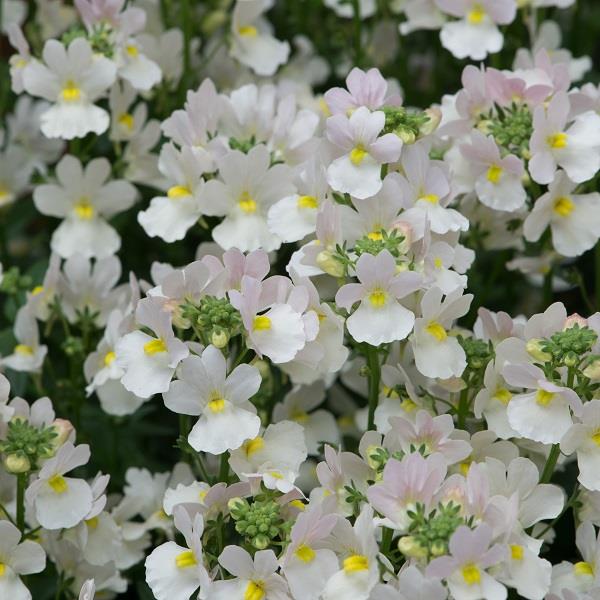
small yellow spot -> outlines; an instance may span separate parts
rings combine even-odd
[[[48,479],[48,484],[56,494],[61,494],[65,493],[68,489],[68,485],[65,479],[60,474],[56,474]]]
[[[581,561],[574,564],[574,571],[576,575],[583,575],[594,576],[594,567],[591,563]]]
[[[201,502],[205,502],[204,501],[208,493],[208,490],[201,490],[198,494],[198,496]]]
[[[504,388],[498,388],[495,393],[493,397],[495,399],[506,405],[509,403],[512,398],[512,393],[508,389]]]
[[[301,544],[294,553],[302,562],[309,563],[313,561],[316,555],[315,551],[310,547],[304,544]]]
[[[347,558],[343,562],[343,568],[346,573],[361,571],[369,569],[369,564],[367,556],[355,554]]]
[[[297,410],[290,415],[290,416],[293,421],[300,423],[306,423],[308,419],[308,413],[303,411]]]
[[[95,208],[91,203],[89,197],[83,196],[78,200],[74,206],[74,211],[78,218],[82,220],[90,220],[94,218],[95,214]]]
[[[271,322],[270,318],[265,315],[259,315],[255,317],[253,323],[253,330],[257,331],[263,331],[271,329]]]
[[[14,352],[23,356],[31,356],[35,353],[32,347],[25,344],[19,344],[14,347]]]
[[[314,209],[318,208],[318,204],[317,200],[314,196],[304,195],[298,198],[297,205],[299,208],[310,209]]]
[[[305,504],[300,500],[296,499],[289,502],[289,505],[294,507],[303,512],[306,508]]]
[[[66,102],[75,102],[80,100],[81,96],[81,90],[72,80],[68,80],[65,84],[61,93],[62,99]]]
[[[562,149],[568,146],[568,135],[565,133],[556,133],[548,136],[547,141],[548,145],[553,149]]]
[[[264,581],[249,581],[249,582],[245,590],[243,600],[262,600],[265,596]]]
[[[367,155],[369,153],[361,145],[357,145],[350,153],[350,160],[355,166],[359,166]]]
[[[377,230],[375,230],[367,234],[367,236],[370,240],[375,241],[381,241],[383,238],[383,234],[381,229]]]
[[[474,4],[472,9],[468,12],[467,16],[467,20],[469,24],[474,25],[480,25],[483,21],[486,15],[485,11],[480,3]]]
[[[564,196],[556,199],[554,203],[553,210],[556,214],[562,217],[567,217],[574,211],[575,205],[569,197]]]
[[[127,54],[131,57],[136,57],[139,55],[139,51],[137,47],[134,45],[127,45],[126,50]]]
[[[154,339],[144,344],[144,352],[148,355],[153,355],[158,353],[162,353],[167,351],[167,347],[165,343],[162,339]]]
[[[130,131],[133,129],[134,125],[134,118],[132,114],[130,113],[122,113],[118,119],[118,123]]]
[[[460,463],[460,470],[463,476],[467,476],[471,466],[472,462],[472,460],[468,459]]]
[[[422,200],[427,202],[431,204],[438,204],[439,200],[439,196],[435,194],[425,194],[420,197],[419,200]]]
[[[34,296],[36,296],[40,294],[44,291],[44,287],[40,285],[36,286],[32,289],[31,294]]]
[[[372,291],[369,295],[369,300],[372,306],[376,308],[381,308],[386,304],[387,298],[387,293],[383,290],[378,288]]]
[[[191,567],[196,565],[197,561],[195,556],[192,550],[188,550],[183,552],[182,552],[175,557],[175,562],[177,567],[181,569]]]
[[[425,327],[425,331],[435,338],[439,342],[445,341],[447,337],[447,333],[444,327],[439,323],[435,321],[430,321],[428,325]]]
[[[549,405],[552,401],[555,394],[542,389],[539,389],[536,394],[536,401],[538,405],[545,407]]]
[[[327,117],[331,116],[331,112],[324,98],[320,97],[318,101],[318,105],[323,114]]]
[[[264,447],[264,439],[259,436],[247,441],[243,445],[247,458],[254,454],[260,450]]]
[[[592,441],[598,446],[600,446],[600,429],[596,429],[591,436]]]
[[[114,351],[110,351],[105,354],[103,361],[105,366],[109,366],[113,363],[116,358],[116,354]]]
[[[214,413],[221,413],[225,409],[226,401],[217,390],[213,390],[209,397],[209,401],[207,405],[210,411]]]
[[[168,198],[173,200],[178,199],[192,195],[192,192],[188,186],[177,185],[170,188],[167,192]]]
[[[257,203],[250,195],[246,190],[240,195],[238,203],[242,211],[247,214],[252,214],[256,212],[257,208]]]
[[[97,516],[92,518],[85,521],[85,522],[88,527],[94,530],[98,527],[99,520]]]
[[[464,581],[468,585],[472,585],[480,583],[481,579],[480,569],[473,563],[468,563],[462,567],[462,573]]]
[[[270,471],[269,474],[271,477],[277,480],[280,480],[284,478],[282,474],[276,471]]]
[[[245,25],[238,28],[238,32],[240,36],[249,37],[255,37],[258,35],[258,31],[256,27],[252,25]]]
[[[411,398],[407,398],[403,400],[402,400],[400,404],[401,409],[408,413],[412,412],[417,408],[417,404],[410,399]]]
[[[523,546],[519,545],[512,545],[510,546],[511,552],[511,556],[513,560],[522,560],[524,555],[524,553]]]
[[[0,204],[4,202],[8,198],[9,194],[9,189],[0,183]]]
[[[382,390],[385,396],[391,398],[399,398],[399,394],[398,393],[394,388],[384,385],[383,384],[382,389]]]
[[[0,577],[2,577],[5,573],[5,568],[6,568],[4,563],[0,563]]]
[[[443,263],[441,258],[437,257],[434,260],[434,267],[437,269],[442,269],[443,267]]]
[[[487,172],[487,180],[493,184],[498,184],[502,176],[504,169],[497,165],[491,165]]]

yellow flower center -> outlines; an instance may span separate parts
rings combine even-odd
[[[432,336],[439,342],[444,341],[447,337],[447,333],[444,327],[439,323],[435,321],[430,321],[428,325],[426,326],[425,331]]]
[[[94,530],[97,528],[99,521],[98,517],[94,517],[92,518],[85,521],[85,522],[88,527]]]
[[[105,354],[103,361],[105,366],[109,366],[113,363],[116,358],[116,354],[114,351],[110,351]]]
[[[44,287],[40,285],[36,286],[32,289],[31,294],[34,296],[36,296],[40,294],[44,291]]]
[[[467,18],[468,23],[472,25],[478,25],[482,23],[486,15],[485,11],[480,3],[476,3],[468,13]]]
[[[126,49],[127,54],[131,57],[137,57],[139,53],[139,52],[138,48],[134,45],[128,45],[127,44]]]
[[[412,412],[417,408],[417,404],[410,399],[411,398],[407,398],[403,400],[402,400],[400,404],[401,409],[408,413]]]
[[[165,343],[162,339],[154,339],[144,344],[144,352],[148,355],[153,355],[158,353],[162,353],[167,351],[167,347]]]
[[[562,149],[568,146],[568,135],[565,133],[556,133],[548,136],[547,141],[548,145],[553,149]]]
[[[375,241],[381,241],[383,238],[383,233],[381,229],[376,230],[372,231],[371,232],[367,234],[367,236],[370,240]]]
[[[297,205],[299,208],[310,209],[317,209],[318,205],[317,199],[313,196],[303,195],[298,198]]]
[[[315,551],[310,547],[304,544],[301,544],[294,553],[302,562],[309,563],[313,561],[316,555]]]
[[[431,204],[437,204],[439,201],[439,196],[435,194],[425,194],[420,197],[419,200],[422,200],[427,202]]]
[[[255,317],[253,323],[253,330],[258,331],[263,331],[271,329],[271,321],[269,317],[265,315],[259,315]]]
[[[591,436],[592,441],[598,446],[600,446],[600,429],[596,429]]]
[[[64,477],[60,474],[56,474],[48,479],[48,484],[56,494],[61,494],[65,493],[68,489],[68,485]]]
[[[556,199],[554,203],[553,210],[555,213],[561,217],[566,217],[570,215],[573,211],[575,207],[574,202],[568,197],[564,196]]]
[[[95,214],[95,210],[94,206],[90,203],[90,199],[86,196],[82,196],[77,202],[74,206],[74,211],[78,218],[82,220],[92,220]]]
[[[173,200],[178,199],[192,195],[192,193],[189,187],[180,185],[177,185],[170,188],[167,192],[168,198]]]
[[[481,574],[479,569],[476,565],[472,563],[468,563],[462,567],[462,575],[464,580],[467,585],[472,585],[480,583],[481,579]]]
[[[594,566],[587,562],[582,561],[574,564],[574,571],[576,575],[581,575],[594,576]]]
[[[258,31],[256,27],[252,25],[245,25],[238,28],[238,32],[240,36],[249,37],[255,37],[258,35]]]
[[[503,168],[497,165],[491,165],[487,172],[487,180],[493,184],[498,184],[500,180],[504,170]]]
[[[500,388],[495,391],[493,398],[501,402],[507,406],[512,398],[512,393],[508,389],[504,388]]]
[[[264,581],[250,581],[245,589],[244,596],[243,600],[262,600],[265,596]]]
[[[2,577],[3,576],[5,572],[5,568],[6,568],[4,563],[0,563],[0,577]]]
[[[367,155],[368,153],[362,145],[357,145],[350,153],[350,160],[355,166],[359,166]]]
[[[539,389],[536,394],[536,401],[538,405],[545,407],[549,405],[553,399],[555,394],[542,389]]]
[[[434,260],[434,267],[437,269],[442,269],[443,267],[443,262],[441,258],[437,257]]]
[[[181,569],[191,567],[196,565],[197,561],[195,556],[192,550],[188,550],[178,554],[175,558],[175,562],[177,567]]]
[[[210,411],[216,414],[222,412],[225,408],[226,401],[217,390],[213,390],[210,395],[208,404],[207,405]]]
[[[369,568],[368,558],[366,556],[357,554],[351,556],[347,558],[343,561],[343,568],[346,573],[356,572],[366,570]]]
[[[524,553],[523,546],[519,545],[511,545],[510,548],[511,552],[511,556],[513,560],[522,560],[524,555]]]
[[[372,291],[369,295],[369,300],[372,306],[376,308],[382,308],[386,303],[387,297],[387,293],[383,290],[378,288]]]
[[[129,113],[123,113],[118,119],[118,123],[127,129],[131,131],[133,129],[134,123],[134,117]]]
[[[468,460],[461,462],[459,467],[461,472],[465,477],[467,476],[471,466],[472,462],[472,460],[468,459]]]
[[[260,450],[264,447],[264,439],[259,436],[245,442],[243,446],[247,457],[249,457],[254,454]]]
[[[247,214],[252,214],[256,212],[257,208],[257,203],[250,195],[246,190],[240,196],[238,203],[242,211]]]
[[[291,419],[299,423],[305,423],[308,419],[308,413],[303,411],[297,410],[291,414]]]
[[[81,90],[72,80],[68,80],[65,84],[61,93],[62,99],[66,102],[75,102],[80,100],[81,96]]]
[[[14,347],[14,352],[23,356],[31,356],[35,353],[32,347],[25,344],[19,344]]]
[[[303,512],[306,508],[305,504],[300,500],[296,499],[289,502],[289,505],[294,507]]]

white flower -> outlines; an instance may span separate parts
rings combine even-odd
[[[546,228],[550,226],[552,237],[552,243],[557,252],[565,256],[571,257],[580,255],[594,246],[600,237],[600,194],[596,192],[585,194],[574,194],[576,186],[563,171],[558,171],[549,187],[548,192],[536,200],[533,209],[524,222],[524,236],[526,240],[534,242],[540,239]]]
[[[257,393],[261,383],[260,373],[257,368],[246,364],[238,365],[228,376],[226,361],[221,351],[211,345],[206,348],[201,356],[190,356],[182,362],[179,379],[171,383],[169,390],[163,396],[166,407],[177,413],[201,416],[189,434],[188,441],[195,450],[218,454],[239,448],[245,440],[256,438],[260,429],[260,419],[249,399]]]
[[[104,158],[95,158],[83,168],[78,158],[68,155],[61,159],[56,168],[58,184],[43,184],[34,189],[34,201],[38,210],[44,214],[64,219],[52,236],[51,249],[65,259],[77,253],[87,257],[105,258],[118,251],[122,242],[115,229],[108,224],[106,220],[133,205],[137,193],[135,187],[125,180],[108,181],[111,172],[110,163]]]
[[[156,393],[166,392],[177,366],[189,353],[188,347],[173,334],[170,314],[162,310],[160,300],[148,298],[139,302],[136,311],[136,319],[138,323],[151,329],[155,337],[141,331],[135,331],[126,335],[118,341],[115,348],[117,365],[125,371],[121,380],[126,389],[142,398],[147,398]]]
[[[147,91],[161,81],[162,74],[159,65],[144,54],[141,45],[135,39],[130,38],[119,51],[117,59],[118,63],[118,73],[119,77],[130,83],[136,89],[142,91]]]
[[[249,67],[259,75],[270,76],[274,74],[279,66],[287,61],[290,50],[289,42],[276,40],[271,34],[271,27],[261,15],[273,5],[273,0],[238,0],[233,12],[231,28],[232,39],[230,53],[236,60]]]
[[[176,507],[174,511],[175,525],[184,537],[186,546],[181,546],[171,540],[155,548],[145,561],[146,573],[146,580],[154,595],[157,600],[188,600],[196,590],[200,587],[199,597],[204,598],[210,581],[209,576],[203,562],[203,558],[201,537],[204,529],[204,522],[201,514],[189,515],[183,507]]]
[[[80,591],[79,600],[94,600],[95,596],[96,587],[93,578],[85,581]]]
[[[350,18],[354,17],[354,9],[352,3],[343,2],[340,0],[324,0],[324,4],[334,10],[337,15],[346,18]],[[376,11],[376,0],[359,0],[358,4],[359,8],[359,18],[365,19],[373,15]]]
[[[343,286],[336,294],[336,304],[349,311],[356,302],[361,303],[346,321],[346,325],[350,334],[357,342],[366,342],[374,346],[384,343],[405,339],[411,332],[415,321],[413,313],[397,301],[420,289],[422,282],[422,276],[415,272],[406,271],[396,274],[396,263],[394,257],[385,249],[376,256],[366,253],[359,258],[356,265],[356,273],[360,283],[353,283]]]
[[[204,214],[225,217],[223,221],[212,230],[213,238],[223,249],[236,247],[245,252],[261,248],[267,251],[278,249],[281,244],[281,238],[270,231],[267,222],[267,215],[273,204],[295,193],[296,189],[292,182],[293,173],[288,166],[281,164],[270,167],[270,154],[265,145],[261,144],[254,147],[246,154],[236,150],[231,151],[217,161],[220,179],[214,179],[206,183],[201,195],[201,206]]]
[[[39,373],[47,353],[47,346],[39,344],[39,332],[37,323],[34,316],[27,306],[23,306],[18,312],[15,320],[14,335],[18,343],[13,350],[13,354],[4,357],[1,361],[2,364],[16,371],[21,371],[35,373]]]
[[[21,533],[16,527],[6,520],[1,520],[0,525],[0,597],[14,600],[32,600],[32,595],[19,576],[38,573],[44,570],[46,565],[46,556],[44,551],[38,543],[28,540],[19,543],[21,539]]]
[[[68,477],[64,477],[65,473],[88,462],[90,457],[90,450],[88,445],[80,445],[75,447],[71,442],[66,442],[58,451],[55,456],[45,462],[36,479],[29,486],[26,491],[26,501],[34,507],[36,519],[42,527],[52,530],[73,527],[85,518],[92,508],[93,496],[91,488],[85,480]]]
[[[212,169],[209,157],[199,155],[186,146],[179,152],[171,142],[162,147],[158,165],[160,172],[167,178],[169,186],[166,195],[154,197],[146,210],[138,213],[138,220],[148,235],[152,237],[158,236],[165,241],[172,242],[183,239],[188,231],[198,220],[202,213],[199,199],[203,184],[202,174]]]
[[[422,317],[416,320],[413,335],[411,339],[416,365],[419,372],[427,377],[446,379],[452,377],[460,377],[466,366],[466,357],[464,351],[455,337],[448,334],[448,329],[454,320],[466,314],[473,298],[471,294],[463,295],[460,289],[450,294],[442,301],[442,292],[438,287],[433,287],[425,293],[421,301]]]
[[[280,568],[277,559],[272,549],[255,552],[253,559],[247,551],[237,546],[229,545],[223,550],[218,559],[220,564],[236,578],[214,582],[210,589],[210,600],[283,600],[289,597],[285,580],[275,572]]]
[[[23,73],[23,82],[26,91],[32,95],[44,98],[54,104],[41,115],[41,130],[48,137],[57,137],[68,139],[83,137],[90,132],[100,135],[109,128],[109,114],[103,109],[94,105],[95,101],[106,92],[115,80],[116,74],[116,64],[102,56],[94,56],[90,44],[84,38],[75,38],[66,49],[63,44],[55,40],[49,40],[44,44],[43,57],[45,64],[35,61],[29,62]]]

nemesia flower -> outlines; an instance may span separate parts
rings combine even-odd
[[[90,457],[90,448],[87,444],[75,446],[70,442],[66,442],[58,450],[55,456],[46,461],[35,480],[29,486],[26,491],[26,501],[34,507],[35,517],[41,526],[51,530],[72,527],[82,521],[92,508],[93,496],[91,487],[85,480],[64,476],[67,472],[88,462]]]
[[[439,580],[432,577],[427,577],[415,566],[411,565],[401,570],[398,576],[398,580],[393,584],[380,584],[375,587],[371,595],[372,600],[446,600],[447,596],[447,591]]]
[[[118,234],[105,220],[132,206],[137,194],[136,189],[128,182],[124,180],[107,181],[111,171],[109,162],[103,158],[95,158],[83,169],[79,159],[67,154],[59,162],[56,169],[58,184],[42,184],[34,189],[34,201],[37,209],[44,214],[65,219],[52,235],[51,249],[62,257],[67,258],[77,253],[89,257],[103,258],[113,254],[119,250],[121,242]]]
[[[0,593],[5,597],[17,600],[32,600],[32,595],[20,578],[21,575],[28,575],[41,572],[46,568],[46,555],[42,547],[36,542],[29,540],[19,541],[23,538],[21,532],[7,520],[1,520],[0,525],[0,575]]]
[[[187,440],[195,450],[218,454],[239,448],[245,440],[257,438],[260,428],[260,419],[256,414],[256,409],[248,400],[257,393],[261,383],[260,373],[256,367],[240,363],[228,376],[226,361],[221,351],[211,345],[204,350],[201,357],[190,356],[183,360],[178,380],[172,382],[168,391],[163,394],[166,406],[175,412],[201,416],[190,432]]]
[[[349,18],[354,16],[353,7],[339,0],[325,0],[324,4],[334,10],[336,14],[342,17]],[[372,16],[376,10],[376,4],[375,0],[359,0],[358,6],[359,18],[363,19]]]
[[[40,371],[45,358],[47,354],[47,345],[40,345],[39,330],[35,318],[30,309],[26,306],[20,309],[15,319],[14,333],[17,343],[13,349],[13,353],[1,359],[1,364],[6,366],[16,371],[21,371],[35,373]]]
[[[44,63],[32,60],[23,70],[23,84],[26,91],[31,95],[43,98],[54,104],[41,115],[41,130],[47,137],[69,139],[82,137],[91,132],[101,135],[109,128],[109,116],[107,112],[93,103],[108,90],[116,78],[116,65],[110,60],[102,56],[94,57],[89,43],[84,38],[76,38],[67,47],[55,40],[49,40],[45,43],[43,53]]]
[[[356,273],[360,283],[348,284],[339,289],[336,295],[336,304],[349,311],[356,302],[360,302],[359,306],[345,322],[350,334],[357,342],[366,342],[374,346],[406,338],[412,330],[414,322],[414,314],[397,301],[418,290],[422,284],[422,278],[420,274],[408,271],[396,274],[396,263],[389,251],[385,250],[376,256],[364,254],[357,260]]]
[[[359,107],[348,118],[340,113],[328,118],[326,125],[326,134],[329,141],[334,145],[339,156],[327,168],[327,181],[334,190],[343,193],[348,193],[359,199],[364,199],[377,193],[382,187],[381,164],[397,162],[402,149],[402,140],[391,132],[379,137],[385,125],[385,115],[382,111],[371,112],[365,107]]]

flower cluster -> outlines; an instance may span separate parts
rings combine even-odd
[[[573,0],[331,0],[280,5],[272,0],[212,0],[207,3],[109,0],[42,1],[1,1],[2,31],[13,49],[5,73],[13,94],[0,94],[0,113],[7,113],[0,135],[0,269],[0,371],[0,470],[0,598],[84,600],[123,597],[218,600],[591,600],[600,597],[600,285],[600,88],[590,83],[575,87],[592,63],[561,48],[559,24],[542,16],[581,15]],[[400,36],[418,41],[426,30],[440,31],[440,61],[494,59],[476,66],[460,64],[462,88],[415,108],[392,74]],[[586,253],[596,247],[595,283]],[[415,55],[426,77],[427,55]]]

